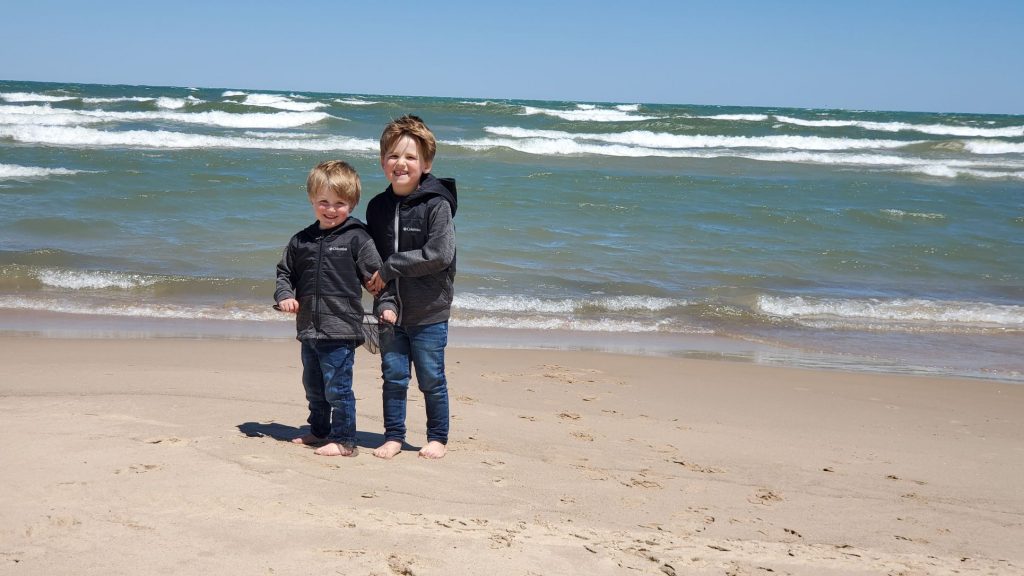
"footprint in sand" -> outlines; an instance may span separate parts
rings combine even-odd
[[[769,505],[783,500],[782,496],[771,490],[766,488],[761,488],[756,491],[753,499],[748,499],[749,502],[757,504]]]
[[[367,553],[366,550],[358,549],[321,549],[320,552],[326,554],[342,557],[349,558],[359,557],[363,556]]]
[[[565,384],[588,383],[592,383],[596,382],[594,375],[599,374],[599,370],[586,370],[572,371],[564,367],[556,365],[542,365],[538,367],[543,377],[556,380]]]
[[[174,445],[178,445],[189,444],[188,440],[172,436],[170,437],[154,437],[143,439],[142,442],[149,444]]]
[[[642,478],[632,477],[629,483],[623,483],[624,485],[632,487],[653,488],[663,488],[660,484],[652,480]]]
[[[413,563],[413,560],[402,557],[396,554],[391,554],[388,559],[388,566],[393,574],[401,576],[413,576],[414,572],[412,567]]]
[[[903,479],[895,475],[890,474],[886,476],[887,479],[892,480],[903,480],[914,483],[918,485],[927,485],[926,481],[910,479]]]
[[[680,465],[689,470],[700,473],[711,474],[724,473],[725,470],[718,468],[703,466],[692,462],[688,462],[680,459],[671,459],[667,461]]]
[[[114,471],[114,474],[120,474],[124,472],[131,472],[136,474],[140,474],[160,469],[162,466],[155,464],[133,464],[126,470],[118,469]]]

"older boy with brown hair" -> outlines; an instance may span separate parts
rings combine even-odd
[[[449,429],[449,405],[444,359],[456,267],[455,228],[453,218],[457,208],[456,185],[453,179],[439,179],[430,174],[436,149],[436,137],[419,117],[407,115],[389,123],[383,131],[380,142],[381,166],[390,185],[368,203],[366,215],[369,229],[384,263],[366,286],[376,293],[386,286],[397,295],[400,312],[394,329],[381,337],[382,389],[385,442],[373,452],[376,457],[389,459],[400,453],[404,442],[407,393],[413,367],[419,388],[424,395],[427,419],[426,444],[419,452],[420,457],[435,459],[446,455]]]

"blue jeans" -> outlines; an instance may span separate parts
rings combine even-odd
[[[391,330],[381,334],[380,342],[383,383],[383,410],[386,440],[404,442],[406,433],[405,421],[407,393],[411,376],[411,367],[414,367],[418,386],[425,399],[427,422],[427,440],[447,444],[449,428],[449,405],[444,360],[444,351],[447,343],[448,325],[446,321],[438,323],[420,326],[396,326]]]
[[[309,409],[308,423],[314,436],[351,447],[356,443],[356,402],[352,387],[352,377],[356,343],[349,341],[312,341],[301,342],[301,357],[303,365],[302,380]]]

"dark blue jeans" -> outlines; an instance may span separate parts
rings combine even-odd
[[[383,410],[386,440],[404,441],[406,433],[405,421],[407,393],[411,377],[411,368],[414,367],[418,386],[425,399],[427,422],[427,440],[447,444],[449,428],[449,406],[444,357],[448,333],[448,321],[420,326],[395,326],[393,330],[381,334],[381,358],[383,381]]]
[[[314,436],[351,447],[356,443],[356,401],[351,387],[356,344],[350,341],[313,341],[301,342],[301,355],[303,366],[303,384],[309,408],[308,422]]]

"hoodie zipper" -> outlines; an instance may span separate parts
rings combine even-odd
[[[322,332],[320,318],[320,286],[321,272],[323,257],[324,243],[326,235],[322,233],[318,239],[319,246],[317,256],[316,273],[314,279],[314,301],[313,317],[314,331],[318,339],[321,332]]]
[[[393,230],[394,237],[393,254],[397,253],[399,249],[400,219],[400,211],[403,200],[400,199],[396,204],[395,208]],[[399,287],[399,277],[394,278],[395,286],[395,294],[398,311],[396,325],[401,325],[403,316],[404,308],[402,304]]]

